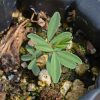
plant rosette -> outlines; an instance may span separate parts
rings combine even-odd
[[[64,32],[60,33],[57,35],[56,34],[57,30],[59,29],[60,23],[61,18],[59,12],[55,12],[53,16],[52,16],[48,26],[47,35],[47,40],[46,40],[39,36],[33,33],[28,34],[28,36],[27,37],[35,43],[35,47],[36,51],[34,52],[38,51],[43,53],[44,55],[45,53],[49,56],[48,57],[46,64],[46,67],[48,72],[52,79],[54,83],[57,83],[59,81],[61,74],[61,67],[62,65],[66,67],[71,69],[75,69],[78,64],[82,64],[82,62],[80,58],[74,54],[70,53],[72,52],[66,51],[66,49],[69,44],[71,40],[72,42],[73,36],[72,38],[72,33],[68,32]],[[36,62],[36,58],[38,57],[37,54],[33,52],[33,49],[30,49],[29,53],[33,54],[32,55],[36,54],[35,56],[36,56],[34,60],[33,61],[31,55],[29,58],[28,56],[28,60],[32,60],[31,63],[28,66],[28,68],[32,70],[36,75],[39,73],[39,69],[34,62]],[[24,56],[25,59],[21,59],[23,60],[24,60],[24,62],[27,57]]]

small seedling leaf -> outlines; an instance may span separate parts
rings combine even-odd
[[[35,76],[39,76],[38,75],[40,71],[39,67],[35,65],[34,67],[33,65],[32,71]]]
[[[77,64],[74,62],[68,59],[68,56],[63,53],[62,52],[62,51],[58,52],[57,51],[58,57],[58,58],[61,64],[68,68],[73,69],[75,68]]]
[[[53,49],[48,47],[45,45],[37,45],[35,46],[38,50],[46,52],[52,52],[53,50]]]
[[[29,70],[33,68],[36,64],[36,59],[34,59],[29,63],[28,68]]]
[[[28,39],[29,38],[33,41],[35,42],[35,46],[38,50],[42,51],[49,52],[53,51],[52,47],[43,39],[39,36],[35,34],[32,33],[28,35]]]
[[[24,55],[22,55],[21,58],[22,61],[28,61],[32,60],[33,56],[32,58],[32,55],[28,54]]]
[[[47,45],[47,43],[44,39],[37,35],[32,33],[28,34],[27,37],[31,39],[36,45],[39,44]]]
[[[68,59],[78,64],[82,64],[82,60],[77,56],[76,55],[71,53],[68,51],[63,51],[62,50],[61,55],[63,55],[63,58],[65,55],[66,59]]]
[[[34,48],[32,46],[26,45],[26,50],[31,54],[34,56],[34,52],[35,52]]]
[[[40,50],[36,50],[35,53],[37,59],[42,53]]]
[[[65,49],[67,46],[68,42],[72,40],[72,34],[69,32],[64,32],[60,34],[55,37],[54,38],[50,43],[52,46],[53,44],[53,48],[58,48]]]
[[[52,75],[52,71],[51,62],[51,56],[48,56],[48,59],[46,63],[46,67],[48,72],[50,76]]]
[[[60,25],[60,22],[61,18],[59,12],[55,12],[53,16],[52,16],[48,26],[47,36],[49,41],[53,38],[54,35],[57,31]]]
[[[51,67],[52,71],[51,69],[51,74],[50,74],[52,77],[53,82],[56,83],[58,82],[61,75],[61,65],[55,52],[54,51],[51,59]]]
[[[53,40],[51,40],[50,44],[54,45],[52,44],[58,44],[62,41],[66,39],[66,41],[70,41],[72,38],[72,33],[68,32],[64,32],[62,33],[61,33],[53,38]]]

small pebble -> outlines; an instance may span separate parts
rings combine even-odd
[[[90,54],[95,54],[96,52],[96,50],[92,43],[89,41],[87,41],[87,49]]]
[[[73,87],[79,86],[84,87],[84,83],[78,79],[76,79],[73,83]]]
[[[89,66],[86,64],[80,64],[82,65],[78,65],[75,70],[78,75],[81,76],[89,69]]]
[[[73,83],[71,90],[71,91],[68,92],[65,98],[68,100],[79,100],[79,96],[80,97],[86,92],[86,88],[84,88],[84,83],[78,79],[76,79]]]
[[[17,72],[16,68],[14,71],[13,69],[13,72]]]
[[[20,13],[17,9],[16,11],[13,12],[12,15],[13,18],[18,18]]]
[[[37,59],[37,65],[41,68],[43,68],[46,64],[48,57],[48,55],[44,54],[46,55],[43,55]]]
[[[18,78],[14,81],[17,83],[20,81],[20,77],[16,77]]]
[[[68,92],[65,98],[67,99],[65,100],[78,100],[78,94],[75,92],[71,92],[73,91],[69,92]]]
[[[96,77],[94,75],[92,78],[92,81],[95,81],[96,79]]]
[[[38,81],[38,85],[42,87],[40,87],[41,89],[46,86],[46,84],[44,82],[40,81]]]
[[[39,78],[38,76],[39,81],[43,82],[44,83],[46,84],[44,85],[50,86],[51,82],[51,80],[50,75],[49,75],[47,70],[46,69],[42,69],[39,74]]]
[[[2,78],[3,80],[7,80],[6,76],[3,75]]]
[[[3,71],[1,69],[0,71],[0,76],[4,75],[3,74]]]
[[[72,82],[68,81],[65,81],[62,86],[60,90],[60,91],[62,95],[65,95],[71,87],[72,86]]]
[[[10,80],[11,81],[14,77],[14,75],[12,74],[8,76],[8,80]]]
[[[26,62],[22,62],[24,63],[21,63],[21,65],[23,68],[27,68],[27,66],[28,66]]]
[[[94,75],[98,76],[99,72],[98,68],[97,67],[93,67],[91,70],[93,74]]]
[[[36,88],[35,84],[31,83],[28,85],[28,91],[35,91],[36,89]]]
[[[22,83],[27,83],[26,78],[24,78],[22,79],[21,80]]]
[[[29,96],[25,99],[28,100],[32,100],[32,98],[33,97]]]

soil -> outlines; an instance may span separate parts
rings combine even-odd
[[[63,30],[67,31],[68,30],[72,32],[75,34],[73,34],[74,39],[73,40],[73,46],[71,49],[71,51],[78,55],[82,60],[84,64],[83,68],[85,69],[82,74],[79,74],[80,72],[77,73],[75,70],[71,70],[63,67],[62,72],[62,74],[59,83],[55,84],[52,83],[52,81],[50,86],[46,86],[44,83],[41,85],[38,84],[39,80],[37,75],[36,77],[31,71],[27,69],[27,63],[23,62],[25,63],[22,65],[23,61],[20,60],[21,55],[26,54],[27,52],[25,48],[25,46],[28,42],[26,35],[31,32],[41,35],[44,39],[45,37],[45,32],[47,28],[48,24],[48,19],[49,21],[50,17],[46,16],[44,12],[39,12],[39,14],[36,14],[34,19],[30,18],[31,20],[25,18],[19,14],[17,14],[19,15],[14,17],[14,21],[9,30],[2,35],[1,39],[0,50],[2,51],[0,55],[0,100],[10,100],[76,100],[86,92],[89,88],[91,86],[95,84],[96,77],[98,76],[98,60],[94,60],[98,58],[96,53],[92,54],[91,55],[90,49],[93,49],[93,45],[92,48],[87,48],[87,40],[85,40],[81,34],[81,31],[78,30],[74,33],[73,31],[74,30],[70,23],[66,24],[67,22],[62,23],[62,25],[59,31],[63,31]],[[73,84],[70,88],[65,94],[66,95],[61,94],[60,90],[62,86],[65,81],[69,81]],[[40,70],[45,69],[45,64],[41,64],[43,65],[39,68],[42,69]],[[81,86],[81,93],[77,94],[78,89],[80,89]],[[75,84],[73,83],[77,81],[77,78],[79,83]],[[43,63],[43,59],[39,59],[41,63],[42,61]],[[87,70],[86,68],[88,64],[89,68]],[[71,94],[72,95],[74,94],[73,98],[71,98]],[[76,96],[77,95],[77,97],[76,99],[72,99]],[[40,17],[43,20],[39,20]],[[94,67],[96,70],[92,70]],[[80,86],[79,88],[77,85],[77,84]],[[94,74],[94,71],[95,71],[96,74]],[[31,44],[29,45],[33,45],[35,44]],[[73,87],[77,87],[77,89],[75,88]],[[78,70],[80,71],[82,69]],[[45,63],[45,58],[44,61]]]

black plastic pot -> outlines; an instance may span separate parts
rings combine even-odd
[[[65,17],[66,10],[70,5],[73,1],[76,1],[74,0],[18,0],[17,5],[18,3],[18,8],[22,11],[25,16],[28,17],[32,14],[32,12],[31,8],[35,9],[37,11],[35,12],[42,11],[43,11],[47,13],[47,15],[52,16],[55,11],[59,11],[63,19],[64,15]]]
[[[0,32],[3,31],[8,28],[11,22],[11,21],[12,17],[11,19],[12,12],[15,8],[16,0],[0,0]]]
[[[87,39],[91,41],[99,53],[100,51],[100,12],[99,14],[100,10],[100,0],[76,0],[75,2],[76,10],[77,14],[76,12],[77,17],[76,15],[76,22],[75,20],[76,24],[75,22],[76,27],[82,29],[83,32],[84,30],[84,32],[83,36]],[[87,92],[84,96],[83,96],[78,100],[100,100],[100,74],[99,74],[97,79],[95,89],[92,90]]]
[[[85,36],[87,38],[92,42],[97,49],[98,50],[100,51],[100,0],[76,0],[76,7],[77,15],[76,22],[77,26],[83,30],[84,30]]]
[[[3,31],[9,27],[11,22],[12,16],[11,18],[12,13],[16,7],[22,12],[25,17],[30,17],[33,11],[30,9],[32,8],[36,10],[36,12],[40,11],[41,10],[45,11],[49,16],[52,16],[55,11],[59,11],[62,17],[62,19],[64,18],[66,10],[67,7],[68,9],[69,5],[75,0],[0,0],[0,12],[3,12],[1,13],[0,14],[0,32]]]

